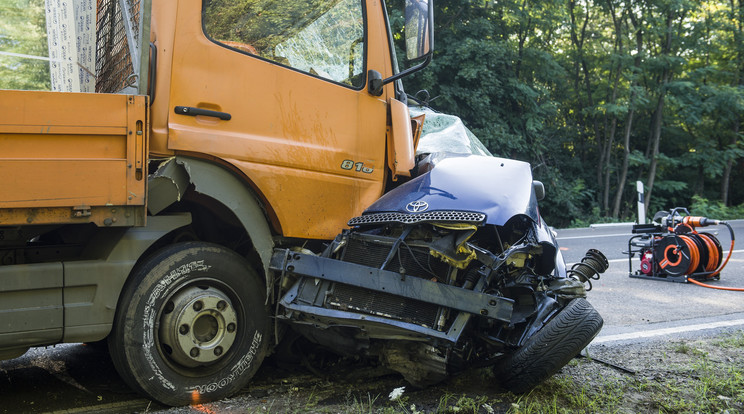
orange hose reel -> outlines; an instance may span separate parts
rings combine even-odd
[[[641,253],[641,270],[633,274],[632,268],[629,275],[633,277],[680,282],[691,282],[711,288],[700,281],[718,280],[721,271],[729,261],[734,247],[734,231],[728,223],[703,217],[692,216],[683,208],[675,208],[671,213],[665,212],[656,213],[661,224],[634,226],[633,232],[640,235],[632,237],[629,241],[629,258],[635,253]],[[720,242],[713,234],[697,231],[696,227],[715,225],[726,225],[731,235],[731,246],[726,259],[722,264],[723,252]],[[726,290],[744,290],[736,288],[715,287]],[[687,215],[683,217],[678,212],[683,212]]]

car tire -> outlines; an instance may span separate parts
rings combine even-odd
[[[508,356],[495,367],[495,374],[502,387],[515,393],[523,393],[529,391],[543,381],[557,372],[586,347],[600,331],[603,324],[602,318],[589,302],[582,298],[578,298],[573,300],[555,316],[538,332],[528,339],[524,345],[512,354]]]

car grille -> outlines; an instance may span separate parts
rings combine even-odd
[[[412,224],[424,222],[461,222],[478,224],[485,221],[486,215],[482,213],[462,211],[430,211],[428,212],[412,214],[394,212],[372,213],[353,218],[346,223],[350,226],[356,226],[374,224],[397,223],[408,224]]]

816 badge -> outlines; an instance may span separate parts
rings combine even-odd
[[[351,160],[346,159],[341,164],[341,168],[344,170],[353,170],[365,173],[370,174],[374,171],[374,168],[364,166],[364,162],[355,162]]]

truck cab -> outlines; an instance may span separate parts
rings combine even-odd
[[[150,145],[152,156],[206,158],[229,168],[252,188],[265,206],[274,232],[289,238],[332,239],[349,218],[357,215],[383,193],[388,173],[386,166],[387,135],[392,146],[394,137],[412,147],[411,136],[393,137],[389,118],[391,102],[401,99],[394,82],[386,84],[378,95],[368,91],[369,71],[377,71],[386,79],[394,75],[392,51],[385,13],[380,3],[344,0],[335,2],[292,2],[279,6],[273,3],[249,2],[239,5],[222,1],[186,2],[157,2],[153,9],[152,40],[158,52]],[[408,171],[396,171],[391,174],[405,175]],[[405,111],[405,106],[394,106],[399,111]]]

